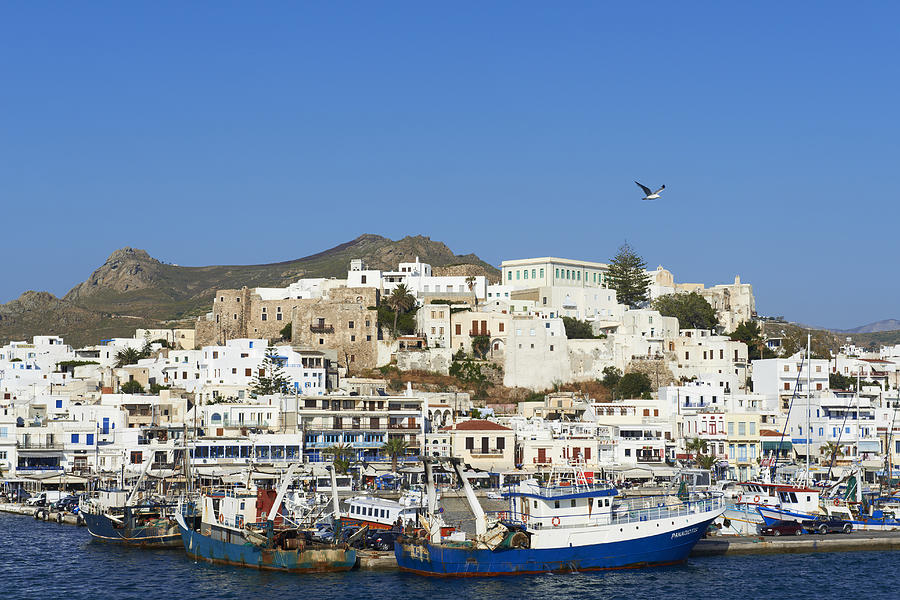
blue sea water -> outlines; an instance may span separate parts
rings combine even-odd
[[[133,550],[91,542],[86,529],[41,522],[22,516],[0,514],[0,600],[12,599],[119,600],[135,598],[142,600],[180,600],[277,598],[326,600],[330,599],[429,600],[476,598],[487,600],[515,598],[638,599],[680,598],[723,600],[775,599],[780,600],[833,598],[867,600],[900,598],[900,552],[823,553],[696,558],[676,567],[585,573],[457,580],[441,580],[394,572],[353,572],[341,574],[297,575],[260,572],[255,570],[196,563],[179,550]]]

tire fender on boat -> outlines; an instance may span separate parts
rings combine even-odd
[[[60,512],[58,512],[56,516],[56,519],[57,523],[62,524],[63,520],[63,514]]]

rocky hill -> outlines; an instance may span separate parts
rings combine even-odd
[[[876,333],[894,331],[900,330],[900,320],[894,319],[887,319],[850,329],[842,330],[838,329],[832,330],[838,333]]]
[[[307,257],[273,264],[187,267],[162,263],[141,249],[125,248],[117,250],[83,282],[75,286],[61,299],[46,292],[27,292],[17,299],[0,307],[0,343],[15,339],[30,339],[33,335],[50,334],[63,336],[67,342],[77,346],[97,342],[103,338],[131,335],[136,327],[170,326],[181,321],[189,323],[192,318],[210,310],[215,290],[242,287],[272,287],[283,286],[302,277],[345,277],[351,259],[360,258],[371,268],[382,269],[395,268],[398,262],[414,261],[416,257],[434,266],[437,273],[445,272],[487,275],[492,281],[499,280],[499,271],[473,254],[456,255],[444,244],[423,236],[411,236],[395,241],[378,235],[366,234],[346,243]]]

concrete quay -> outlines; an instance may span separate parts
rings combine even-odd
[[[19,504],[0,504],[0,512],[23,515],[45,521],[52,521],[60,524],[77,525],[83,525],[83,521],[79,520],[77,515],[70,513],[63,513],[52,511],[47,508],[43,507],[36,508]],[[35,516],[40,510],[40,514],[36,517]]]
[[[700,540],[691,553],[691,557],[731,555],[825,552],[900,550],[900,532],[861,531],[848,534],[829,534],[825,535],[809,534],[798,536],[767,537],[761,536],[718,536]]]

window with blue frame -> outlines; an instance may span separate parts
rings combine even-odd
[[[57,399],[55,402],[55,405],[57,409],[61,409],[63,401],[61,399]]]
[[[74,444],[78,444],[79,442],[79,434],[73,434],[75,433],[71,434],[71,443]]]
[[[94,434],[86,434],[86,442],[84,442],[88,445],[94,445]]]

